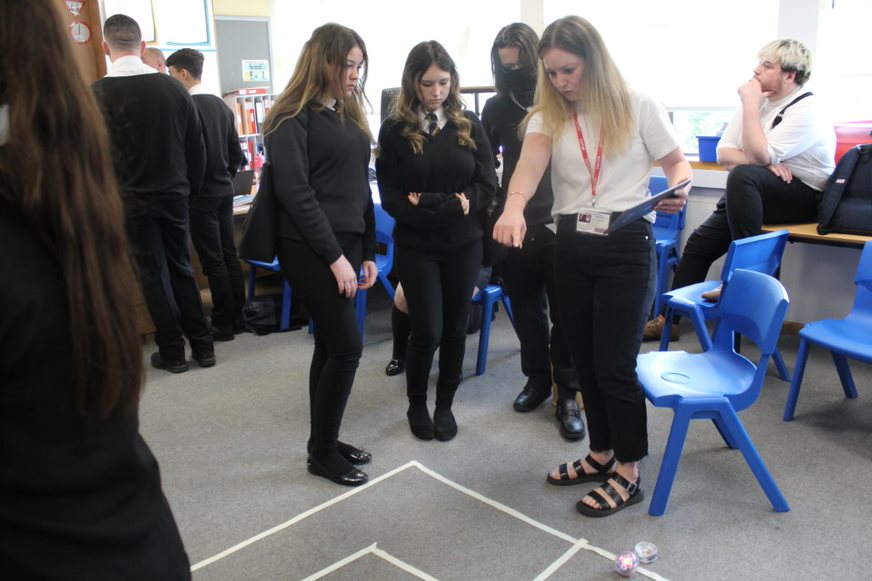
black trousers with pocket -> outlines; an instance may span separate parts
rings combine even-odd
[[[279,242],[278,256],[282,272],[293,289],[294,294],[305,306],[314,324],[314,349],[309,372],[310,416],[310,439],[308,445],[309,453],[321,461],[335,454],[341,423],[362,353],[362,342],[357,321],[354,300],[339,294],[337,283],[328,263],[305,242],[282,238]],[[362,235],[349,233],[335,233],[345,256],[355,270],[359,271],[362,259]]]
[[[512,302],[515,330],[519,340],[521,352],[521,371],[527,377],[550,377],[562,388],[560,397],[574,397],[574,393],[565,393],[578,390],[578,379],[572,363],[561,325],[554,284],[554,252],[556,235],[545,225],[539,225],[530,229],[521,248],[509,249],[505,257],[500,263],[504,288]]]
[[[644,220],[639,220],[606,237],[576,232],[577,218],[573,215],[559,217],[555,259],[557,300],[564,332],[578,376],[584,401],[591,451],[613,450],[619,463],[638,461],[648,454],[646,400],[635,371],[643,331],[655,288],[656,261],[651,224]]]
[[[677,289],[704,281],[712,264],[727,252],[732,241],[761,234],[763,224],[803,223],[816,221],[818,206],[822,194],[794,177],[789,185],[765,167],[752,165],[738,165],[728,175],[725,193],[718,202],[715,210],[688,238],[673,280],[672,288]]]
[[[127,233],[134,252],[141,288],[149,313],[156,328],[155,341],[163,358],[172,361],[185,360],[185,336],[189,340],[192,350],[199,354],[213,353],[213,339],[204,314],[199,290],[191,264],[189,244],[189,226],[188,197],[176,194],[152,194],[133,197],[127,202]]]
[[[439,348],[439,375],[437,381],[436,403],[450,406],[461,378],[472,293],[482,261],[482,241],[478,240],[458,248],[444,251],[428,251],[399,247],[396,253],[396,262],[409,310],[411,331],[406,358],[407,394],[411,403],[426,402],[429,377],[435,353]]]
[[[245,304],[244,276],[238,257],[234,239],[233,212],[233,196],[198,196],[190,201],[190,225],[192,242],[200,260],[203,272],[208,279],[213,305],[211,320],[213,326],[220,331],[231,332],[242,326],[242,310]]]

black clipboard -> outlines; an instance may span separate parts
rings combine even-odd
[[[650,213],[657,204],[662,200],[670,197],[674,197],[676,191],[685,187],[691,183],[691,180],[685,180],[657,194],[645,199],[644,201],[637,205],[624,211],[612,220],[605,234],[609,234],[641,218]]]

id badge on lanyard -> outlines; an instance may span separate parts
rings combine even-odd
[[[601,129],[599,138],[595,164],[592,169],[582,130],[578,120],[578,113],[573,111],[573,118],[584,163],[591,178],[591,187],[592,203],[590,207],[585,207],[579,212],[576,230],[583,233],[599,235],[607,235],[607,230],[611,221],[612,211],[596,208],[597,196],[597,187],[601,172],[603,145],[603,133]]]

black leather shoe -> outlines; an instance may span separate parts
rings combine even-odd
[[[443,408],[437,406],[434,412],[433,422],[434,424],[434,434],[437,439],[441,441],[448,441],[454,438],[458,431],[456,421],[450,408]]]
[[[217,361],[214,352],[215,351],[202,353],[192,352],[192,358],[203,368],[215,366]]]
[[[541,379],[529,378],[521,393],[517,397],[513,404],[514,409],[519,412],[529,412],[534,410],[540,406],[551,394],[551,384],[550,379]]]
[[[558,422],[560,434],[566,439],[573,441],[583,439],[586,433],[584,423],[580,416],[580,410],[577,402],[574,399],[558,400],[555,416]]]
[[[189,368],[188,363],[184,360],[175,361],[162,358],[159,352],[156,352],[151,354],[151,364],[154,368],[168,371],[172,373],[181,373],[187,371]]]
[[[360,470],[353,468],[345,474],[335,474],[329,471],[313,458],[309,457],[307,461],[307,466],[308,470],[311,474],[325,478],[335,483],[346,486],[359,486],[368,482],[368,475]]]
[[[372,454],[364,449],[355,447],[355,446],[338,441],[337,444],[338,451],[349,463],[357,465],[362,465],[368,463],[372,460]]]
[[[392,359],[387,365],[385,369],[386,376],[393,376],[398,375],[404,372],[405,368],[405,363],[403,359]]]
[[[410,428],[413,434],[418,438],[424,440],[432,440],[435,434],[435,428],[425,403],[420,405],[410,405],[407,414]]]

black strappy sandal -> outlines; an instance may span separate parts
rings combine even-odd
[[[619,474],[615,473],[603,484],[586,495],[597,501],[597,508],[589,506],[581,500],[576,504],[577,510],[583,515],[596,518],[609,516],[627,507],[641,502],[644,498],[644,494],[640,487],[641,477],[635,482],[631,482]],[[623,488],[629,495],[625,500],[614,485],[616,484]],[[614,508],[609,504],[607,498],[610,497],[615,504]]]
[[[577,475],[575,478],[570,478],[568,472],[568,464],[564,463],[559,466],[559,478],[553,478],[550,473],[547,476],[547,482],[552,485],[565,486],[588,482],[605,482],[609,477],[616,460],[613,456],[604,466],[595,460],[588,454],[584,459],[590,467],[596,470],[594,474],[589,474],[584,471],[581,459],[575,461],[571,464]]]

